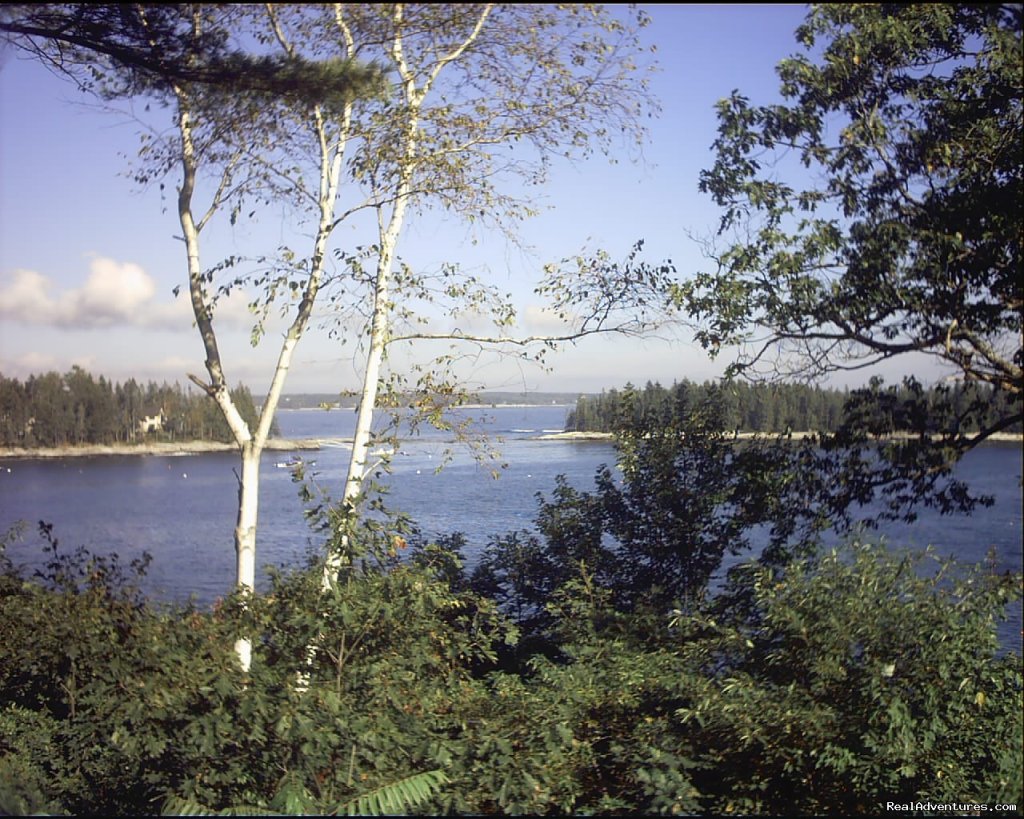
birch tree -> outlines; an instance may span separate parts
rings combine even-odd
[[[643,52],[637,36],[647,18],[633,10],[615,16],[598,7],[477,4],[337,4],[328,8],[288,7],[272,13],[274,36],[287,54],[301,41],[306,49],[382,66],[391,81],[388,92],[347,123],[355,149],[348,162],[347,200],[338,210],[338,221],[370,213],[374,238],[357,252],[339,252],[341,270],[331,278],[329,304],[338,311],[333,334],[363,344],[362,378],[352,452],[342,494],[343,507],[354,513],[370,468],[373,411],[380,401],[391,347],[399,342],[444,342],[512,350],[545,349],[601,331],[639,332],[646,325],[643,304],[656,301],[658,285],[669,269],[612,265],[606,256],[579,258],[570,270],[550,264],[537,290],[569,321],[563,334],[515,336],[515,311],[510,300],[483,277],[461,273],[455,259],[434,274],[403,264],[398,257],[399,239],[406,222],[433,208],[517,240],[519,222],[537,212],[532,190],[544,183],[553,160],[586,158],[593,153],[637,146],[644,138],[643,118],[654,110],[638,60]],[[492,333],[433,328],[416,305],[451,316],[486,314],[495,327]],[[450,384],[427,374],[419,379],[423,393],[448,391]],[[428,395],[422,394],[420,407],[437,417]]]
[[[221,169],[219,181],[206,209],[197,221],[194,200],[200,160],[196,137],[197,98],[187,85],[175,81],[169,85],[176,104],[182,182],[178,194],[178,214],[187,251],[189,294],[206,356],[207,379],[191,378],[217,402],[232,431],[241,455],[238,512],[234,536],[237,559],[236,582],[240,590],[251,594],[255,589],[256,542],[258,517],[260,461],[298,343],[308,325],[322,283],[328,241],[336,224],[334,212],[355,98],[351,85],[343,85],[340,93],[325,86],[320,92],[322,100],[332,99],[332,104],[315,100],[309,104],[279,95],[273,101],[284,107],[273,112],[251,110],[252,104],[267,106],[267,98],[243,99],[239,119],[242,127],[225,138],[221,129],[232,121],[225,114],[223,93],[214,96],[220,112],[212,119],[215,130],[209,143],[226,154],[213,160]],[[310,256],[286,268],[292,298],[289,324],[283,335],[277,360],[256,428],[252,430],[240,416],[230,396],[213,325],[217,295],[207,286],[213,279],[199,264],[199,235],[209,218],[227,202],[251,192],[309,195],[310,191],[290,177],[278,178],[273,172],[274,142],[294,129],[304,130],[315,147],[314,233]],[[249,669],[252,644],[242,636],[235,645],[243,670]],[[280,36],[289,64],[299,63],[301,56]],[[280,35],[272,5],[264,9],[271,28]],[[270,122],[255,144],[248,140],[256,133],[253,124]],[[242,168],[242,181],[233,189]],[[211,115],[209,105],[200,114]],[[219,291],[230,293],[230,284]]]
[[[153,95],[170,103],[176,127],[170,140],[144,136],[135,182],[146,184],[178,167],[177,211],[187,263],[187,291],[205,355],[206,377],[188,376],[215,401],[230,429],[241,456],[234,542],[236,553],[236,586],[244,593],[254,592],[260,463],[296,347],[308,325],[321,283],[347,138],[347,126],[357,94],[371,90],[377,74],[341,60],[314,63],[292,52],[282,61],[227,48],[231,30],[253,31],[255,17],[273,10],[132,6],[48,6],[5,21],[1,28],[54,67],[77,78],[81,86],[109,98]],[[216,274],[233,263],[231,259],[207,269],[202,264],[201,234],[214,217],[232,206],[232,222],[246,198],[269,198],[281,191],[281,181],[267,172],[264,151],[296,126],[305,128],[315,143],[317,222],[311,255],[303,266],[293,266],[287,271],[296,297],[256,426],[246,423],[232,397],[215,327],[217,299],[231,291],[231,284],[217,286]],[[242,636],[235,645],[243,671],[251,665],[251,644]],[[211,191],[200,205],[200,180],[205,173],[213,179]]]

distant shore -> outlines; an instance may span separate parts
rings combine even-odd
[[[537,436],[537,440],[610,440],[614,438],[613,433],[608,432],[568,431],[567,432],[549,433]]]
[[[515,408],[525,409],[536,408],[559,408],[570,409],[575,407],[575,403],[468,403],[454,406],[450,409],[465,409],[469,410]],[[280,407],[277,412],[306,412],[310,411],[327,412],[342,410],[348,410],[355,411],[358,407],[338,404],[330,404],[325,406]]]
[[[150,442],[139,444],[87,445],[44,448],[0,447],[0,458],[47,459],[106,456],[174,456],[237,451],[237,444],[211,441],[182,441],[178,442]],[[319,450],[326,446],[343,446],[351,443],[351,438],[318,438],[284,439],[268,439],[265,451]],[[531,440],[552,441],[609,441],[614,439],[614,433],[568,431],[531,436]],[[1001,432],[991,435],[985,442],[1004,443],[1024,443],[1024,436],[1018,433]],[[735,437],[740,440],[747,440],[758,436],[769,438],[778,437],[782,433],[764,433],[742,432]],[[787,436],[797,441],[818,433],[794,431]],[[887,440],[914,437],[909,435],[894,435]]]
[[[90,445],[38,448],[9,447],[0,449],[0,458],[33,458],[44,459],[114,455],[125,456],[145,455],[168,456],[237,451],[237,445],[232,443],[196,440],[192,441],[149,442],[138,444]],[[321,447],[320,439],[269,439],[265,447],[266,451],[315,450]]]

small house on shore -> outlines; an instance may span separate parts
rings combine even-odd
[[[146,416],[138,422],[141,433],[146,434],[152,432],[158,432],[163,430],[165,419],[162,411],[154,416]]]

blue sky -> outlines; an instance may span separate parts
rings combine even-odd
[[[202,373],[202,347],[183,299],[174,300],[171,289],[184,283],[183,255],[172,198],[162,199],[158,190],[140,191],[124,174],[137,145],[136,128],[125,116],[98,112],[70,84],[8,49],[0,62],[0,372],[19,377],[50,369],[65,371],[75,363],[119,381],[129,377],[186,382],[188,372]],[[682,277],[706,265],[690,235],[709,235],[718,219],[713,203],[697,191],[698,172],[712,163],[710,146],[715,137],[714,103],[737,87],[758,103],[775,99],[775,63],[796,49],[792,32],[804,17],[805,6],[725,6],[661,5],[646,7],[653,21],[643,37],[658,48],[652,90],[662,107],[640,161],[611,163],[599,156],[577,164],[556,165],[539,199],[544,212],[525,224],[521,235],[533,251],[526,255],[496,235],[486,234],[472,247],[465,227],[433,217],[408,220],[398,249],[403,259],[423,267],[455,260],[486,268],[497,286],[520,294],[523,313],[539,308],[526,283],[547,263],[597,246],[622,259],[636,240],[644,238],[646,260],[672,259]],[[704,379],[718,375],[727,361],[711,362],[681,329],[665,338],[635,341],[618,338],[587,341],[550,359],[551,372],[484,359],[468,373],[478,387],[586,391],[651,380]],[[346,390],[358,387],[358,370],[349,351],[315,330],[301,343],[285,392]],[[253,349],[241,301],[227,308],[219,328],[228,378],[263,390],[277,354],[276,337]],[[257,226],[223,233],[219,251],[242,252],[256,230],[269,242],[287,227],[270,217]]]

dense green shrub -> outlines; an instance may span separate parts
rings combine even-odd
[[[607,589],[617,610],[632,611],[646,607],[699,607],[725,557],[756,553],[766,562],[784,562],[789,556],[813,549],[825,529],[851,524],[848,500],[838,507],[834,502],[834,490],[821,475],[819,449],[810,442],[793,442],[780,437],[735,443],[715,402],[709,401],[689,407],[685,415],[661,424],[634,425],[620,430],[617,468],[602,466],[596,473],[594,491],[578,490],[559,477],[550,497],[540,496],[535,530],[512,533],[491,543],[473,572],[473,588],[499,602],[532,639],[550,627],[551,615],[545,606],[555,592],[578,573],[583,562],[599,587]]]
[[[638,431],[622,440],[621,476],[602,470],[594,495],[561,484],[539,509],[538,532],[513,535],[494,544],[470,579],[462,571],[459,537],[424,546],[401,519],[374,514],[350,529],[344,515],[316,506],[314,517],[330,538],[347,534],[344,569],[325,593],[320,562],[273,576],[268,594],[224,600],[211,610],[155,607],[140,596],[137,580],[147,566],[63,549],[50,527],[40,524],[47,561],[32,580],[4,563],[0,587],[0,808],[10,813],[42,810],[118,814],[211,811],[338,813],[411,809],[436,813],[874,813],[887,801],[1021,803],[1021,655],[1000,653],[994,625],[1020,591],[1020,577],[996,576],[986,565],[965,569],[856,542],[836,552],[823,552],[814,537],[825,517],[806,501],[820,488],[800,449],[770,440],[736,450],[710,414],[695,410],[683,428]],[[771,549],[729,573],[727,585],[710,593],[709,582],[725,554],[743,548],[755,527],[767,528]],[[231,646],[242,634],[253,641],[256,660],[243,675]]]
[[[493,682],[501,709],[477,760],[474,780],[484,788],[478,808],[532,812],[599,812],[815,815],[876,814],[888,802],[1022,804],[1022,689],[1020,655],[1001,655],[993,627],[1009,600],[1020,595],[1020,578],[994,575],[985,566],[963,571],[930,555],[900,555],[883,546],[854,543],[847,548],[791,562],[783,572],[753,563],[736,572],[731,589],[700,612],[622,613],[588,575],[566,585],[551,606],[567,661],[533,660],[523,678],[503,676]],[[511,806],[497,803],[496,794],[513,795]]]
[[[7,704],[0,717],[0,780],[6,810],[59,806],[74,813],[134,814],[187,809],[323,813],[400,805],[438,790],[463,731],[457,704],[477,685],[472,668],[488,661],[500,632],[493,604],[454,590],[440,576],[453,558],[422,548],[413,560],[399,562],[400,540],[382,558],[358,560],[332,594],[321,594],[319,566],[277,577],[269,594],[247,601],[231,599],[206,613],[190,607],[159,609],[146,605],[114,561],[95,558],[83,550],[64,555],[48,527],[43,530],[53,556],[40,582],[24,580],[8,565],[0,596],[0,699]],[[258,659],[248,675],[240,673],[231,645],[242,630],[255,638]]]
[[[430,813],[876,813],[885,801],[1021,803],[1021,656],[1000,653],[994,629],[1007,601],[1020,594],[1020,578],[995,575],[985,565],[967,570],[861,543],[772,567],[754,563],[734,571],[727,590],[684,611],[655,604],[622,607],[584,566],[554,590],[546,608],[555,659],[538,654],[510,671],[496,665],[496,647],[517,637],[496,613],[496,604],[454,581],[458,553],[393,539],[375,555],[353,561],[334,591],[322,594],[318,566],[276,576],[271,593],[248,601],[228,600],[211,611],[154,608],[138,597],[131,571],[81,551],[65,555],[47,527],[48,566],[42,577],[27,581],[8,566],[0,580],[0,806],[5,812],[58,811],[119,814],[238,810],[290,813],[393,812],[398,806]],[[231,645],[240,630],[254,637],[257,659],[248,675],[239,672]]]

